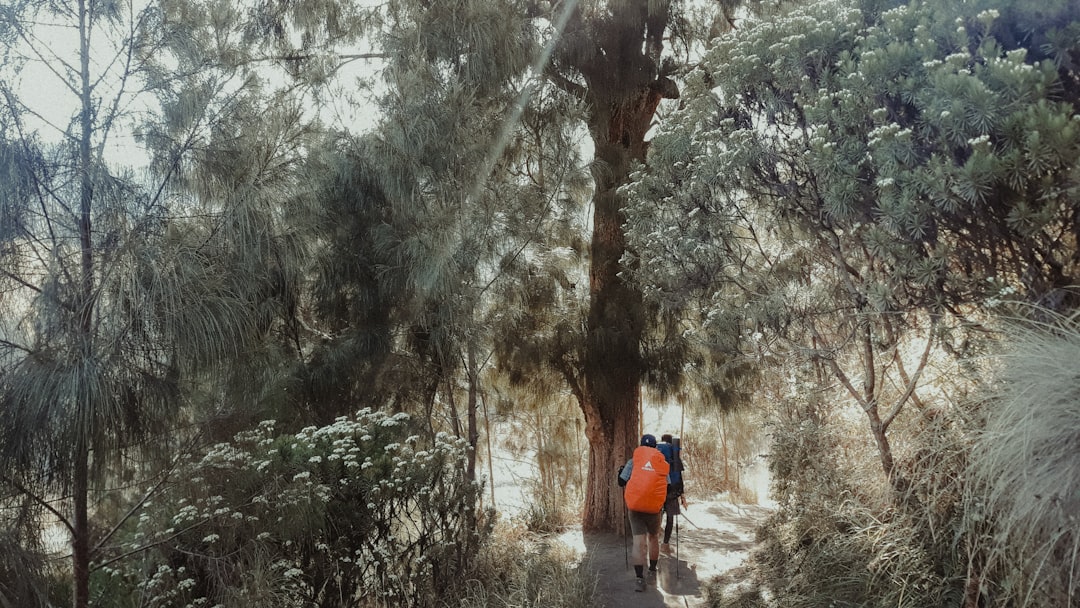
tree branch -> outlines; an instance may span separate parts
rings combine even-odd
[[[36,293],[41,294],[43,290],[41,288],[28,282],[21,277],[3,268],[0,272],[1,273],[24,287],[33,291]]]
[[[195,529],[208,523],[213,517],[204,519],[159,540],[132,549],[101,562],[97,562],[92,564],[89,570],[93,572],[112,564],[170,541],[178,537],[191,530]]]
[[[14,488],[40,505],[55,516],[71,533],[74,533],[74,528],[67,518],[57,510],[47,501],[23,486],[13,479],[5,475],[6,476],[0,476],[0,480],[14,487]]]
[[[32,354],[35,352],[33,350],[27,347],[4,339],[0,339],[0,345],[8,347],[13,349],[22,351],[28,354]]]
[[[850,380],[833,358],[821,358],[824,359],[837,378],[850,394],[863,409],[868,411],[870,406],[859,393],[855,388]],[[811,323],[810,328],[814,341],[815,348],[824,343],[824,341],[813,323]]]
[[[579,101],[585,101],[587,95],[587,91],[585,87],[570,80],[549,66],[544,72],[545,77],[560,89],[569,94]]]
[[[912,375],[903,394],[897,400],[891,409],[889,413],[882,422],[882,431],[884,432],[898,415],[906,402],[913,394],[918,381],[926,366],[934,339],[934,332],[938,323],[938,317],[933,315],[926,345],[920,359],[918,367]]]
[[[164,484],[175,470],[179,462],[178,458],[174,460],[170,466],[164,473],[161,478],[151,489],[146,492],[140,500],[131,507],[128,511],[96,544],[91,551],[91,554],[95,553],[102,548],[107,541],[143,506],[149,498],[157,492]]]

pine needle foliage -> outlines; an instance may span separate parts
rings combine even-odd
[[[47,606],[49,599],[47,574],[49,570],[44,562],[44,551],[41,543],[39,522],[36,505],[27,497],[6,497],[0,505],[3,514],[0,518],[0,606],[7,608]]]
[[[4,215],[0,232],[0,288],[5,308],[0,334],[0,459],[5,484],[36,502],[37,514],[66,527],[72,539],[72,577],[76,607],[89,603],[88,567],[96,551],[90,537],[114,524],[90,521],[97,502],[114,504],[133,477],[152,476],[187,433],[184,424],[242,409],[234,397],[250,393],[236,381],[248,374],[230,373],[266,356],[263,346],[289,303],[298,258],[304,253],[293,232],[282,230],[282,202],[295,194],[292,167],[305,132],[298,105],[281,96],[263,101],[258,79],[210,61],[227,52],[228,35],[211,40],[201,34],[230,14],[221,2],[183,21],[184,3],[127,6],[117,3],[43,2],[21,14],[5,10],[0,19],[18,35],[4,53],[22,53],[63,66],[50,73],[71,97],[58,99],[58,109],[71,100],[71,121],[56,142],[37,129],[39,113],[22,102],[19,88],[4,86],[0,160],[7,175],[0,202]],[[150,159],[146,172],[116,167],[111,142],[134,128]],[[67,25],[81,44],[53,48],[43,45],[36,29],[47,24]]]

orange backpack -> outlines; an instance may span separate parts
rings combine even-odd
[[[639,446],[634,450],[632,464],[632,472],[624,490],[624,497],[628,509],[639,512],[648,513],[659,513],[665,502],[667,486],[667,477],[670,466],[661,452],[655,448],[644,446]]]

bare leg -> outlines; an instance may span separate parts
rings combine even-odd
[[[645,565],[645,557],[647,549],[647,535],[634,535],[632,543],[631,563],[636,567],[643,566]]]
[[[650,561],[652,563],[659,559],[660,548],[659,543],[659,533],[648,535],[648,542],[649,544],[648,549]]]

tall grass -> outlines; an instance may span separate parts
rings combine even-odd
[[[471,608],[592,608],[597,605],[596,578],[587,562],[581,562],[579,557],[565,545],[540,539],[519,527],[498,526],[483,547],[474,564],[474,569],[465,585],[462,596],[446,603],[446,607]]]
[[[981,537],[986,553],[986,571],[983,584],[999,603],[1018,606],[1080,606],[1080,391],[1080,322],[1074,317],[1053,319],[1040,324],[1014,325],[1007,333],[1006,350],[1000,359],[999,379],[986,412],[986,428],[977,441],[971,465],[971,483],[968,500],[975,524],[988,517],[993,531]]]
[[[899,444],[901,471],[910,482],[909,495],[900,499],[894,497],[880,471],[872,445],[867,441],[859,417],[846,418],[833,401],[802,394],[777,407],[771,426],[772,445],[769,461],[777,510],[758,531],[759,546],[750,562],[752,586],[731,586],[720,581],[707,584],[707,605],[713,608],[808,608],[857,607],[923,608],[931,606],[962,606],[966,568],[962,552],[956,552],[962,499],[956,485],[964,466],[962,439],[948,420],[913,415],[898,423],[897,433],[907,439]]]
[[[858,428],[826,399],[817,404],[805,394],[775,408],[770,466],[778,510],[759,532],[760,545],[751,562],[754,587],[708,584],[707,605],[714,608],[851,606],[1066,608],[1080,604],[1080,317],[1054,317],[1042,310],[1036,322],[1017,322],[1003,332],[994,356],[959,363],[938,395],[900,417],[889,431],[897,458],[896,473],[905,479],[905,494],[891,493],[874,466],[874,454]]]

